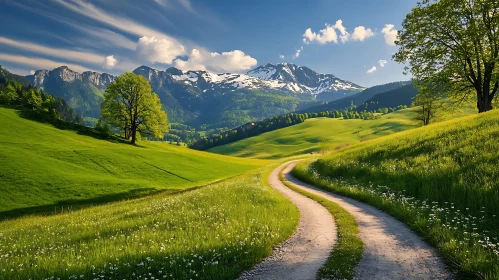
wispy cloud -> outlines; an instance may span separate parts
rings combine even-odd
[[[67,66],[71,69],[79,72],[90,71],[96,71],[98,70],[88,68],[81,65],[52,60],[40,58],[36,58],[17,55],[13,55],[4,53],[0,53],[0,60],[8,62],[19,65],[23,65],[28,66],[33,69],[51,69],[59,67],[63,65]]]
[[[77,61],[95,64],[101,64],[104,59],[104,56],[99,55],[92,53],[76,51],[50,47],[45,46],[29,42],[13,40],[5,37],[0,37],[0,44],[8,45],[16,48],[25,50],[39,54],[75,61]]]
[[[372,66],[374,67],[369,68],[367,71],[368,74],[374,73],[377,69],[376,66]]]

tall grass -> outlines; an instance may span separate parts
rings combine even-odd
[[[45,217],[32,217],[0,222],[0,279],[209,279],[233,279],[270,253],[274,245],[286,239],[293,231],[297,223],[299,214],[295,206],[274,191],[265,183],[261,171],[251,173],[201,188],[174,195],[163,194],[91,208],[60,215]]]
[[[387,211],[396,217],[406,222],[440,250],[450,264],[459,270],[461,277],[476,277],[488,279],[499,279],[499,168],[499,150],[496,143],[499,138],[499,112],[494,112],[467,117],[414,130],[352,146],[320,158],[312,163],[299,165],[294,171],[295,175],[307,181],[314,181],[324,188],[370,203]]]

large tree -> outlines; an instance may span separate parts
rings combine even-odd
[[[101,121],[119,129],[122,131],[126,139],[131,139],[131,143],[135,145],[137,138],[137,133],[151,135],[158,138],[162,138],[169,128],[166,113],[162,108],[159,97],[153,92],[149,83],[144,77],[133,73],[124,73],[116,78],[116,81],[112,83],[107,87],[104,101],[101,106],[102,111],[101,116]]]
[[[485,112],[491,110],[494,98],[499,88],[499,0],[425,0],[419,4],[408,14],[403,22],[403,28],[399,31],[396,43],[400,48],[393,58],[398,62],[408,63],[407,69],[411,72],[415,80],[439,89],[435,94],[444,94],[457,100],[476,98],[478,112]]]

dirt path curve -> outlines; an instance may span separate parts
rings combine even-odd
[[[288,181],[305,190],[321,196],[338,204],[354,216],[360,229],[360,237],[364,243],[364,252],[361,260],[356,270],[356,279],[451,279],[454,277],[447,270],[443,263],[438,257],[434,249],[424,242],[401,222],[381,211],[373,207],[355,200],[330,193],[300,181],[290,175],[290,172],[297,163],[293,162],[284,169],[283,174]]]
[[[270,175],[268,180],[270,185],[275,189],[283,194],[293,202],[298,208],[300,212],[300,218],[298,226],[295,232],[292,236],[273,251],[272,255],[268,257],[262,262],[249,271],[244,273],[239,279],[269,279],[310,280],[315,279],[319,268],[323,266],[329,255],[335,243],[337,234],[335,224],[331,214],[322,206],[316,202],[297,193],[291,190],[281,183],[278,177],[281,170],[290,163],[287,163],[274,170]]]

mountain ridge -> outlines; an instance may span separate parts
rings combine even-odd
[[[158,94],[172,122],[187,123],[194,126],[211,125],[218,127],[227,127],[236,126],[248,121],[290,112],[315,100],[334,100],[360,92],[364,88],[351,82],[340,79],[332,74],[320,74],[307,67],[286,63],[262,65],[245,73],[223,73],[219,74],[201,70],[182,70],[172,67],[162,70],[143,65],[134,69],[133,73],[143,76],[149,81],[154,92]],[[80,114],[94,119],[99,117],[101,104],[106,87],[115,80],[116,76],[110,74],[87,71],[80,73],[72,70],[66,66],[61,66],[51,70],[39,70],[25,77],[31,84],[63,98]],[[277,73],[275,76],[261,77],[262,71]]]

